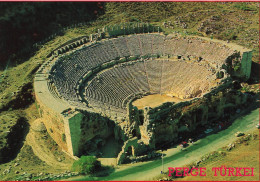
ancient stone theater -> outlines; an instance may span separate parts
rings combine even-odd
[[[37,72],[34,81],[35,94],[39,107],[39,111],[48,132],[53,139],[64,151],[73,156],[90,155],[97,155],[108,150],[113,150],[118,164],[123,162],[130,148],[131,154],[137,156],[153,150],[158,149],[166,143],[172,143],[177,142],[179,137],[183,137],[212,122],[216,121],[247,101],[247,96],[233,88],[235,80],[247,80],[250,76],[252,51],[235,44],[209,38],[185,35],[176,33],[165,35],[156,27],[145,24],[130,27],[106,27],[93,34],[87,35],[62,45],[53,52]]]

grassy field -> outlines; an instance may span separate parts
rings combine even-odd
[[[0,149],[7,145],[7,134],[16,124],[21,118],[29,126],[31,122],[39,117],[35,105],[33,94],[33,77],[39,66],[46,60],[49,53],[60,45],[72,39],[95,32],[99,28],[104,26],[132,21],[133,22],[148,22],[154,25],[161,26],[165,33],[178,32],[184,35],[197,35],[217,38],[218,39],[227,40],[254,50],[253,57],[254,64],[252,68],[252,77],[257,82],[253,84],[251,82],[245,85],[247,89],[253,88],[254,92],[259,92],[258,83],[259,41],[259,3],[194,3],[154,2],[146,3],[142,2],[138,3],[131,2],[121,3],[112,2],[106,3],[104,7],[105,13],[95,21],[86,26],[68,29],[63,36],[57,36],[49,42],[39,46],[39,50],[33,54],[31,58],[27,60],[23,60],[21,65],[13,63],[6,66],[7,70],[0,70]],[[24,159],[22,172],[28,170],[32,173],[37,173],[44,170],[50,172],[59,172],[63,171],[51,167],[47,165],[34,155],[32,149],[27,145],[22,143],[23,147],[18,150],[18,154],[9,162],[0,165],[0,179],[8,180],[15,179],[15,170],[11,170],[11,173],[4,177],[3,171],[16,163],[17,156],[21,155]],[[256,142],[252,140],[250,143]],[[23,134],[26,135],[27,131]],[[254,147],[250,145],[248,147]]]

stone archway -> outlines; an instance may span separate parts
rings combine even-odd
[[[131,152],[131,155],[134,156],[135,156],[135,147],[137,147],[138,143],[137,144],[138,139],[139,138],[135,137],[134,138],[127,140],[124,144],[121,151],[118,156],[117,159],[117,164],[121,164],[124,160],[127,155],[128,150],[132,151]]]

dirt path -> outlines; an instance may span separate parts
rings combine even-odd
[[[31,146],[33,150],[34,154],[47,164],[53,167],[63,169],[69,169],[71,166],[71,161],[67,162],[66,160],[61,162],[59,162],[57,157],[55,157],[53,153],[47,146],[44,141],[44,134],[40,132],[35,131],[31,128],[33,128],[33,126],[31,126],[30,130],[26,138],[26,140],[27,144]],[[33,122],[32,125],[34,124]],[[66,155],[65,153],[64,155]]]

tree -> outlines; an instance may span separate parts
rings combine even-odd
[[[79,172],[81,174],[92,174],[98,171],[99,169],[100,171],[101,165],[100,161],[97,160],[96,157],[92,156],[81,156],[79,160],[75,161],[72,166],[72,171]]]

